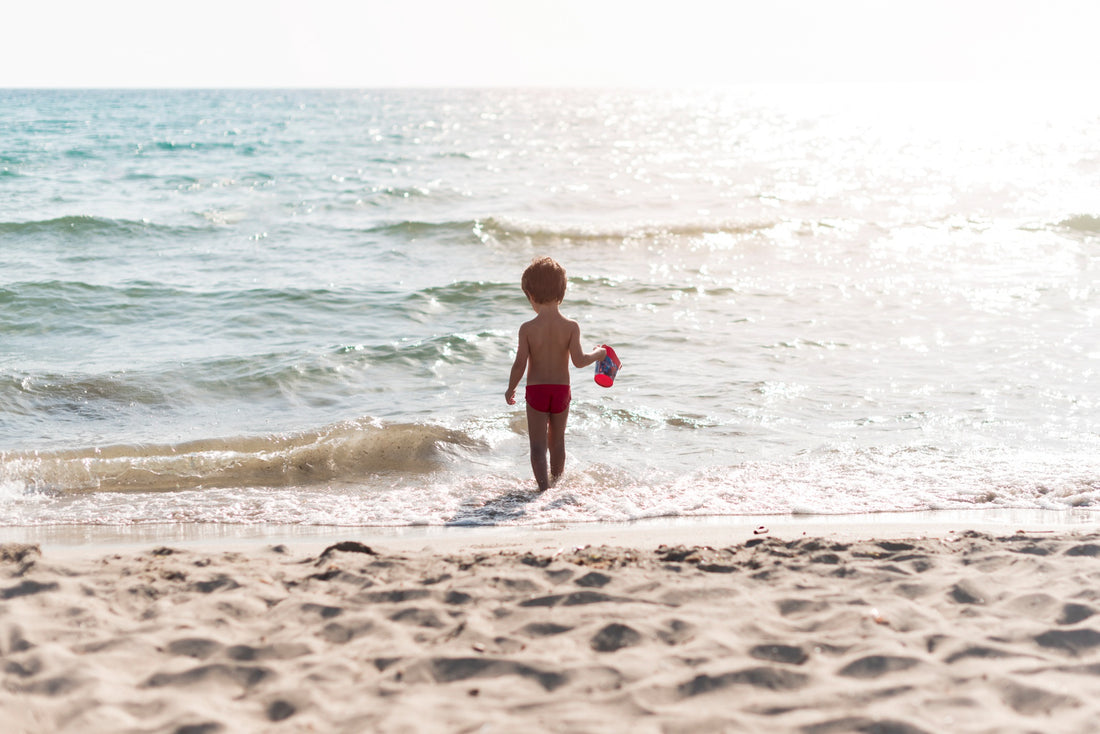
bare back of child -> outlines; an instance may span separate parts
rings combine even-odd
[[[508,388],[505,395],[508,404],[515,404],[515,391],[525,372],[528,376],[525,392],[532,470],[540,491],[546,490],[564,471],[566,457],[565,446],[565,432],[571,398],[569,366],[583,367],[604,358],[606,351],[601,347],[585,353],[581,346],[579,324],[561,314],[559,308],[564,297],[566,281],[564,268],[550,258],[538,258],[524,271],[522,287],[537,316],[520,326],[517,353],[511,370]]]

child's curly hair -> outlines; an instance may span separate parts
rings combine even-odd
[[[550,257],[535,258],[523,273],[521,284],[524,292],[535,303],[561,303],[564,298],[567,283],[565,269],[558,263]]]

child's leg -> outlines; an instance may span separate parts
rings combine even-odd
[[[552,418],[551,414],[538,411],[527,405],[527,414],[530,448],[530,457],[532,470],[540,491],[545,491],[549,486],[549,481],[547,461],[549,426]]]
[[[548,415],[548,444],[550,460],[550,470],[551,480],[556,481],[564,471],[566,458],[565,445],[565,432],[569,409],[568,405],[564,411]]]

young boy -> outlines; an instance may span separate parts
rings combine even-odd
[[[550,257],[534,259],[522,276],[522,288],[537,315],[520,326],[517,356],[511,369],[509,385],[504,397],[509,405],[515,404],[516,387],[527,370],[526,403],[532,469],[540,492],[550,487],[550,478],[556,481],[563,472],[566,459],[564,437],[571,395],[570,391],[569,360],[577,367],[583,367],[605,358],[606,350],[601,347],[587,353],[582,350],[578,323],[563,316],[558,310],[566,290],[565,269]],[[547,462],[549,451],[549,477]]]

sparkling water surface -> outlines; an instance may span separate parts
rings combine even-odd
[[[783,85],[708,91],[490,90],[281,91],[0,91],[0,524],[207,522],[379,525],[522,524],[763,513],[850,513],[973,508],[1088,509],[1100,502],[1100,295],[1099,102],[1075,88]],[[590,370],[576,370],[564,481],[542,496],[532,490],[522,408],[503,401],[518,325],[531,314],[517,283],[525,265],[542,253],[558,258],[570,275],[563,311],[580,321],[587,347],[611,343],[625,363],[612,389],[596,387]]]

